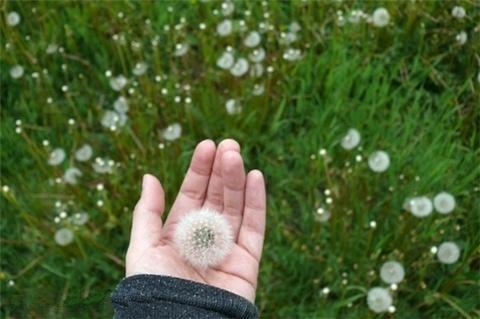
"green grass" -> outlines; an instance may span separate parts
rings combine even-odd
[[[112,316],[108,296],[124,273],[123,260],[129,236],[132,209],[138,198],[142,173],[151,172],[160,178],[166,191],[167,207],[174,200],[196,142],[209,137],[217,142],[228,137],[239,140],[247,169],[259,168],[265,173],[268,189],[268,213],[267,232],[256,303],[264,318],[368,318],[393,316],[389,314],[376,315],[366,307],[366,292],[373,286],[386,286],[378,276],[382,263],[393,258],[404,265],[406,276],[393,295],[397,318],[474,318],[480,316],[480,210],[480,161],[479,34],[480,6],[474,1],[458,1],[468,12],[464,19],[454,19],[450,13],[455,2],[306,1],[282,2],[235,2],[234,19],[245,19],[248,29],[257,30],[266,10],[274,30],[263,34],[262,46],[268,51],[263,66],[272,66],[274,71],[257,78],[246,75],[238,79],[215,66],[226,45],[233,46],[242,57],[251,52],[242,43],[245,31],[221,39],[214,30],[223,17],[212,13],[222,3],[211,1],[69,3],[5,1],[1,3],[0,63],[1,95],[1,185],[10,187],[1,194],[1,317],[11,318],[96,318]],[[405,198],[417,194],[431,197],[444,190],[454,194],[458,206],[450,216],[435,213],[421,220],[402,209]],[[128,123],[113,133],[100,124],[104,110],[109,109],[119,94],[111,89],[105,71],[127,76],[130,82],[121,93],[129,99]],[[83,210],[89,214],[88,224],[74,227],[75,241],[64,247],[55,244],[54,233],[68,222],[55,223],[57,201],[64,203],[69,216]],[[385,6],[391,14],[390,25],[380,29],[366,23],[337,25],[337,10],[343,10],[346,19],[353,8],[371,14],[378,6]],[[84,163],[74,161],[74,151],[85,142],[93,147],[95,156],[110,158],[121,165],[110,174],[101,175],[92,170],[93,159]],[[279,43],[280,34],[294,20],[303,27],[292,47],[302,49],[302,59],[292,62],[282,59],[286,47]],[[450,239],[461,247],[460,260],[451,266],[439,263],[430,248]],[[379,148],[388,152],[392,163],[383,174],[372,173],[367,164],[368,155]],[[346,152],[338,143],[351,126],[362,133],[361,148]],[[332,190],[331,219],[326,223],[315,222],[315,209],[324,204],[324,189]],[[73,164],[84,173],[76,186],[54,182]],[[182,137],[172,142],[162,141],[161,130],[175,121],[182,125]],[[59,166],[47,166],[48,155],[55,146],[64,148],[68,158]],[[241,114],[228,115],[224,106],[228,98],[238,98],[243,106]],[[7,25],[4,18],[12,9],[20,14],[23,20],[15,28]],[[190,49],[182,58],[171,55],[176,43],[189,42]],[[144,60],[149,67],[145,75],[136,77],[130,72],[136,63]],[[26,70],[22,78],[13,80],[8,70],[18,63]],[[45,51],[49,43],[56,43],[65,50],[48,56]],[[469,37],[463,46],[457,43],[454,36],[464,29]],[[258,96],[251,95],[254,84],[265,84],[265,94]],[[114,34],[125,35],[126,45],[112,39]],[[181,30],[173,30],[183,16],[186,20]],[[20,135],[15,132],[17,118],[22,121]],[[331,289],[327,297],[319,293],[325,286]],[[140,49],[132,48],[131,41],[141,43]],[[95,189],[100,182],[106,187],[102,192]],[[207,30],[199,30],[199,23],[206,23]],[[327,150],[327,156],[318,155],[321,148]],[[376,228],[369,228],[370,221],[378,223]],[[156,35],[159,45],[151,46]],[[193,103],[184,103],[188,95]],[[95,205],[103,199],[104,207]]]

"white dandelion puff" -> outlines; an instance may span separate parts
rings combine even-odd
[[[52,166],[56,166],[62,163],[64,160],[66,156],[66,155],[65,151],[61,148],[55,148],[50,154],[47,163]]]
[[[234,57],[232,53],[228,52],[224,52],[217,61],[217,66],[223,69],[230,69],[233,65],[235,61],[234,62]]]
[[[251,48],[255,47],[259,45],[261,41],[261,37],[258,31],[251,31],[244,40],[244,45]]]
[[[238,77],[242,76],[243,75],[247,72],[249,68],[249,64],[247,60],[243,58],[239,58],[241,59],[238,59],[230,70],[230,72],[233,76]]]
[[[11,26],[15,26],[19,24],[21,20],[21,18],[19,14],[17,12],[13,11],[8,13],[6,19],[7,25]]]
[[[112,110],[106,110],[101,119],[101,123],[103,127],[110,128],[114,127],[120,122],[120,118],[119,113],[116,112]]]
[[[20,65],[14,65],[10,70],[10,75],[13,79],[17,79],[22,77],[24,74],[24,68]]]
[[[372,16],[372,22],[374,26],[379,27],[384,27],[388,24],[390,20],[390,16],[388,12],[385,8],[381,7],[382,8],[377,8],[374,12]]]
[[[299,23],[295,21],[293,21],[288,27],[289,31],[295,33],[300,31],[301,29],[301,27]]]
[[[379,287],[375,287],[368,291],[367,300],[368,308],[377,313],[386,312],[392,304],[393,301],[392,297],[387,289]]]
[[[435,208],[436,211],[441,214],[447,214],[451,213],[454,209],[456,205],[455,199],[454,196],[446,192],[441,192],[435,196],[433,200],[433,204]]]
[[[178,123],[174,123],[170,125],[163,130],[162,129],[161,135],[163,138],[164,139],[168,141],[172,141],[177,139],[181,136],[182,130],[182,128],[180,124]]]
[[[190,263],[196,267],[204,268],[216,265],[226,258],[230,252],[233,245],[233,240],[231,228],[226,218],[216,211],[206,208],[202,208],[188,213],[177,224],[174,236],[174,241],[182,256]]]
[[[119,113],[125,113],[127,112],[129,108],[128,101],[125,97],[121,96],[116,99],[113,105],[114,109]]]
[[[299,49],[288,48],[284,53],[283,56],[284,59],[288,61],[295,61],[301,59],[301,50]]]
[[[104,159],[97,157],[92,165],[93,168],[96,173],[103,174],[107,174],[112,173],[113,165],[110,165],[108,159]]]
[[[381,151],[376,151],[371,154],[368,159],[368,165],[372,171],[379,173],[386,171],[390,165],[390,159],[388,154],[384,151],[379,150]]]
[[[139,62],[137,63],[136,63],[132,71],[133,74],[137,76],[140,76],[146,73],[147,69],[148,69],[148,65],[144,62]]]
[[[53,54],[57,52],[58,50],[58,45],[54,43],[52,43],[48,45],[46,49],[46,53],[49,54]]]
[[[361,140],[361,136],[358,130],[354,129],[355,128],[350,128],[345,136],[342,138],[341,143],[342,148],[346,150],[351,150],[359,145],[359,144]]]
[[[224,16],[229,16],[233,13],[235,6],[234,8],[234,3],[230,1],[225,1],[227,2],[222,3],[221,7],[221,11]]]
[[[385,263],[381,266],[380,272],[380,276],[382,280],[386,283],[391,284],[396,284],[400,282],[404,279],[405,273],[403,266],[398,262],[396,261],[389,261]]]
[[[121,91],[126,85],[128,81],[126,77],[122,75],[119,75],[119,76],[111,78],[110,81],[110,85],[113,90],[117,91]]]
[[[256,63],[263,61],[266,55],[266,51],[262,48],[258,48],[254,50],[248,55],[249,60]]]
[[[231,20],[227,19],[218,24],[216,28],[217,33],[221,36],[224,37],[230,35],[233,29],[233,25]]]
[[[81,171],[78,168],[74,167],[69,167],[65,172],[63,178],[65,182],[69,184],[74,185],[78,183],[78,177],[80,177],[83,175]]]
[[[456,38],[455,38],[458,43],[458,44],[463,45],[467,42],[468,38],[468,36],[466,32],[464,31],[460,31],[456,36]]]
[[[184,55],[188,52],[189,48],[189,45],[186,43],[179,43],[175,45],[175,49],[173,53],[174,56],[179,57]]]
[[[240,103],[237,100],[233,99],[228,99],[225,104],[225,108],[228,114],[233,115],[241,113],[242,109],[242,107]]]
[[[72,223],[75,225],[83,225],[87,223],[89,219],[89,215],[85,212],[81,212],[73,215],[72,219]]]
[[[321,207],[319,208],[317,208],[315,212],[315,220],[321,223],[324,223],[328,221],[331,217],[331,212]]]
[[[253,88],[252,93],[254,96],[258,96],[263,95],[265,91],[265,87],[263,83],[259,84],[255,84]]]
[[[440,262],[446,264],[452,264],[458,261],[458,260],[460,256],[460,250],[458,246],[458,245],[453,242],[443,242],[438,248],[437,257]]]
[[[456,18],[461,19],[465,17],[466,16],[466,12],[464,8],[461,6],[456,6],[452,8],[451,15]]]
[[[56,243],[61,246],[65,246],[69,244],[73,241],[74,237],[74,235],[72,231],[70,229],[66,228],[62,228],[58,230],[57,230],[54,237]]]
[[[431,214],[433,210],[433,206],[432,202],[428,197],[424,196],[420,196],[418,197],[414,197],[409,199],[404,205],[407,209],[409,211],[415,216],[421,218],[425,217]]]

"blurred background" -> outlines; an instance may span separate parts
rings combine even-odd
[[[480,317],[480,231],[479,169],[480,77],[480,3],[476,1],[122,1],[106,2],[0,1],[1,167],[0,272],[1,318],[111,318],[109,295],[124,275],[124,257],[128,243],[132,210],[138,198],[143,173],[154,173],[164,185],[168,207],[173,202],[196,143],[207,137],[217,142],[228,137],[240,141],[247,169],[262,169],[268,184],[268,214],[267,233],[256,303],[263,318],[474,318]]]

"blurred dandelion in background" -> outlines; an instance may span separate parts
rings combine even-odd
[[[437,256],[439,261],[442,263],[447,264],[452,264],[456,262],[457,262],[460,257],[460,250],[457,244],[453,242],[448,241],[441,244],[438,248]]]
[[[446,192],[442,192],[437,194],[434,198],[433,203],[434,206],[436,211],[441,214],[448,214],[452,212],[455,208],[456,204],[455,202],[455,198],[450,194]]]
[[[393,301],[389,291],[386,288],[376,287],[369,290],[367,296],[367,303],[369,308],[376,313],[380,313],[388,311],[389,307],[392,305]]]
[[[380,272],[380,276],[382,280],[386,283],[391,284],[397,284],[403,280],[405,275],[405,272],[403,267],[399,262],[395,261],[389,261],[385,263],[381,266]]]
[[[56,243],[61,246],[65,246],[68,245],[73,242],[74,238],[74,234],[73,233],[70,229],[66,228],[60,228],[62,229],[57,230],[54,237]]]
[[[372,171],[376,172],[377,173],[385,172],[388,168],[390,165],[390,158],[388,154],[384,151],[374,151],[368,158],[368,165]]]

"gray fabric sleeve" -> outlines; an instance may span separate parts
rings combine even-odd
[[[222,289],[188,280],[166,276],[142,274],[124,278],[118,285],[111,296],[115,319],[138,318],[237,318],[245,319],[258,318],[258,312],[256,307],[246,299],[237,295]]]

